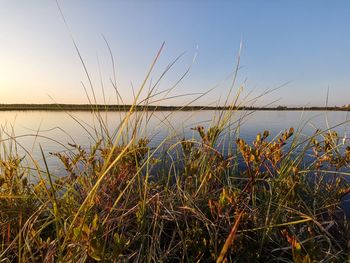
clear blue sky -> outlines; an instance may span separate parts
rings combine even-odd
[[[289,82],[286,86],[261,99],[258,105],[281,99],[274,104],[293,105],[324,105],[328,86],[330,91],[330,105],[341,105],[350,103],[350,1],[280,1],[202,1],[198,0],[188,1],[98,1],[86,0],[82,1],[60,0],[60,5],[94,82],[96,92],[101,93],[97,55],[100,62],[103,83],[110,103],[117,102],[109,81],[112,74],[112,68],[102,34],[108,39],[116,61],[117,83],[126,102],[130,102],[132,97],[131,82],[137,90],[154,56],[163,41],[167,43],[151,78],[156,79],[164,68],[177,56],[186,50],[185,55],[160,84],[159,90],[169,88],[191,63],[194,55],[198,53],[197,58],[189,74],[169,96],[189,93],[200,93],[218,85],[210,94],[200,100],[196,104],[216,104],[219,99],[223,100],[230,85],[230,77],[236,62],[236,55],[242,38],[243,42],[242,58],[237,87],[242,83],[246,94],[253,90],[253,95]],[[87,103],[80,81],[88,84],[83,69],[54,0],[0,0],[0,103],[51,103],[50,95],[56,102],[69,103]],[[185,97],[162,102],[165,104],[184,104],[193,97]]]

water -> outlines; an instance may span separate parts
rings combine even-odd
[[[49,154],[51,152],[61,152],[71,148],[68,143],[77,144],[86,147],[94,143],[95,133],[94,127],[99,127],[96,117],[91,112],[73,112],[35,111],[0,111],[1,137],[4,141],[12,136],[18,144],[4,143],[0,149],[0,153],[3,154],[5,145],[8,152],[12,144],[12,150],[26,157],[25,162],[30,167],[34,167],[33,160],[37,161],[44,168],[40,145],[43,150],[51,173],[57,175],[64,174],[64,169],[58,158]],[[269,130],[271,139],[282,131],[291,127],[300,131],[299,139],[312,135],[318,129],[324,130],[333,126],[340,136],[346,136],[346,142],[350,145],[350,116],[348,112],[292,111],[264,111],[250,112],[238,111],[231,117],[232,131],[239,125],[239,137],[250,143],[254,140],[257,133]],[[183,138],[189,139],[193,137],[198,138],[198,133],[190,129],[199,125],[206,127],[210,126],[218,117],[220,113],[213,111],[185,111],[179,112],[159,111],[150,116],[140,125],[139,136],[150,137],[150,147],[156,147],[161,143],[166,150],[175,142]],[[108,112],[101,115],[108,125],[108,130],[112,133],[117,129],[121,119],[125,116],[126,112]],[[228,136],[228,129],[220,138],[221,145],[227,152],[227,145],[235,139]],[[350,216],[350,197],[349,195],[342,200],[342,205],[348,216]]]
[[[50,169],[58,170],[63,168],[56,157],[48,155],[49,152],[60,152],[66,150],[69,142],[87,147],[94,142],[95,132],[93,127],[98,127],[98,121],[91,112],[74,112],[32,111],[5,111],[0,113],[0,123],[2,127],[2,140],[12,136],[16,137],[18,152],[22,155],[31,156],[40,163],[42,159],[39,144],[44,149]],[[343,123],[335,128],[339,135],[350,137],[350,117],[348,112],[292,111],[265,111],[249,112],[239,111],[231,118],[232,130],[239,125],[239,136],[249,142],[253,141],[257,133],[268,129],[272,137],[282,131],[291,127],[301,130],[301,137],[312,135],[317,128],[324,129]],[[158,111],[148,118],[148,122],[143,122],[139,135],[151,138],[150,147],[156,147],[167,138],[167,147],[173,142],[184,137],[188,139],[194,137],[198,138],[197,133],[190,128],[200,125],[207,127],[218,119],[219,113],[214,111],[184,111],[180,112]],[[113,133],[126,113],[122,112],[108,112],[101,115],[108,124],[108,130]],[[228,140],[227,136],[222,136],[226,145]]]

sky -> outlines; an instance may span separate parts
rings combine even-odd
[[[242,87],[241,100],[247,103],[253,102],[257,105],[325,106],[329,89],[328,105],[340,105],[350,104],[350,1],[311,1],[252,0],[238,1],[179,0],[160,1],[152,0],[126,1],[58,0],[59,5],[67,22],[68,28],[63,20],[55,0],[0,0],[0,103],[88,103],[83,84],[92,100],[89,82],[72,40],[76,43],[92,82],[97,102],[117,103],[117,96],[112,83],[116,75],[116,85],[125,103],[132,103],[134,93],[140,88],[151,64],[163,42],[166,42],[145,89],[153,86],[169,64],[181,56],[156,86],[157,91],[171,89],[189,68],[189,72],[174,89],[153,98],[155,104],[168,105],[182,105],[192,102],[197,105],[218,105],[224,102],[230,89],[241,43],[240,62],[234,89],[234,94]],[[115,75],[105,38],[110,46],[115,64]],[[265,91],[274,89],[272,92],[260,97]]]

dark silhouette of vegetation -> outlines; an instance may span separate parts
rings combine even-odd
[[[48,111],[92,111],[96,110],[101,111],[128,111],[133,107],[134,110],[141,111],[147,110],[150,111],[184,111],[207,110],[246,110],[257,111],[261,110],[268,111],[280,111],[284,110],[289,111],[350,111],[350,107],[346,106],[338,107],[337,106],[331,107],[289,107],[285,106],[269,107],[260,107],[238,106],[233,107],[231,106],[166,106],[140,105],[123,105],[85,104],[0,104],[0,111],[12,111],[16,110],[23,111],[31,110]]]

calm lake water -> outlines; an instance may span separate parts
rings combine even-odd
[[[27,166],[34,167],[30,155],[44,168],[39,144],[42,147],[52,174],[59,175],[64,174],[64,170],[57,157],[51,156],[49,152],[59,152],[67,150],[68,143],[77,144],[86,147],[94,143],[95,136],[93,126],[98,127],[97,120],[91,112],[73,112],[31,111],[0,111],[1,138],[5,143],[1,144],[0,153],[3,154],[6,145],[6,152],[11,145],[6,139],[13,136],[17,141],[16,150],[22,156],[26,155]],[[266,111],[248,112],[238,111],[231,117],[232,131],[239,125],[239,136],[250,143],[254,140],[257,133],[269,130],[272,137],[284,130],[292,127],[296,130],[300,129],[300,139],[310,136],[319,128],[323,130],[334,126],[339,135],[346,138],[346,142],[350,145],[350,116],[349,112],[293,111]],[[218,117],[220,113],[213,111],[192,111],[174,112],[160,111],[149,117],[147,123],[143,122],[139,136],[146,136],[151,139],[150,146],[155,147],[166,140],[162,148],[169,149],[169,145],[183,138],[198,138],[198,134],[190,129],[199,125],[206,127],[210,126]],[[126,114],[122,112],[109,112],[102,115],[104,119],[108,124],[108,129],[112,134],[120,123],[121,118]],[[346,214],[350,218],[350,194],[342,199],[342,206]],[[219,138],[226,151],[228,143],[235,140],[227,135],[228,131]],[[12,143],[13,151],[16,147]]]
[[[37,160],[42,160],[39,145],[41,145],[45,153],[63,151],[69,143],[78,144],[87,147],[94,142],[94,131],[93,127],[97,125],[97,120],[91,112],[71,112],[33,111],[5,111],[0,113],[0,121],[2,128],[2,140],[14,135],[18,143],[17,147],[20,154],[32,155]],[[264,111],[250,112],[238,111],[231,117],[232,131],[240,122],[239,136],[249,142],[253,141],[257,133],[268,129],[273,137],[280,132],[291,127],[295,129],[301,128],[301,136],[307,136],[313,134],[317,128],[324,129],[343,123],[335,128],[339,135],[350,137],[350,114],[346,112],[331,112],[309,111],[305,112],[297,111]],[[188,139],[194,137],[198,138],[197,134],[190,128],[200,125],[207,127],[219,118],[219,113],[214,111],[187,111],[177,112],[159,111],[150,116],[148,122],[144,122],[138,134],[151,138],[150,146],[156,147],[167,138],[167,145],[184,137]],[[108,124],[108,129],[111,133],[119,126],[121,118],[126,114],[123,112],[110,112],[101,114]],[[51,169],[58,169],[62,168],[56,157],[48,156],[47,160]],[[224,137],[223,144],[227,144],[228,139]]]

